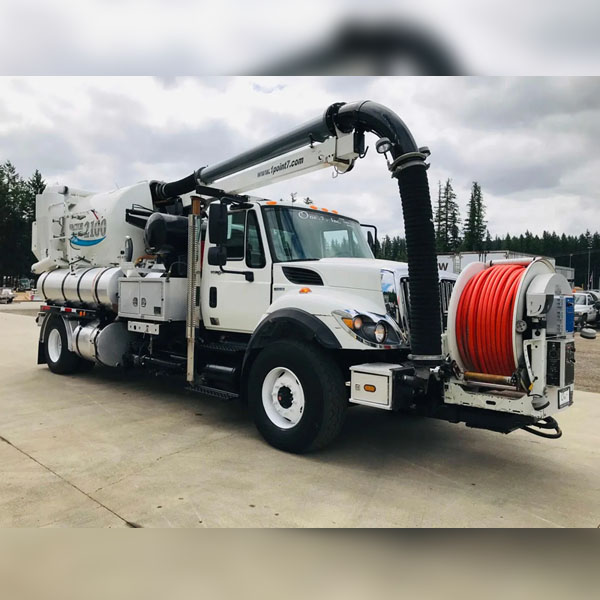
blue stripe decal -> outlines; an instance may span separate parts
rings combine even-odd
[[[86,247],[92,246],[98,244],[104,240],[106,236],[96,239],[90,240],[78,238],[78,237],[74,235],[69,239],[70,243],[75,245],[82,246],[88,246]]]

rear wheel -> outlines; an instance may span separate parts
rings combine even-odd
[[[274,342],[261,351],[251,368],[248,393],[249,405],[259,432],[273,446],[286,451],[299,453],[324,447],[334,439],[341,430],[347,406],[347,396],[341,370],[332,358],[317,346],[294,340]]]
[[[44,351],[47,364],[51,371],[58,374],[70,374],[76,372],[79,368],[81,359],[78,355],[68,350],[66,329],[63,321],[61,317],[52,316],[50,321],[47,325],[44,338]]]

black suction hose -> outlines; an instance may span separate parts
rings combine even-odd
[[[409,276],[410,306],[409,312],[411,357],[417,363],[432,364],[441,363],[441,331],[439,285],[432,210],[425,161],[429,153],[421,152],[408,128],[396,114],[386,107],[371,101],[342,105],[334,120],[340,130],[347,132],[357,129],[374,133],[380,137],[387,137],[393,145],[390,151],[393,161],[390,166],[393,176],[397,176],[403,211]]]
[[[180,180],[168,183],[162,182],[156,182],[153,190],[156,200],[163,201],[194,191],[196,187],[196,174],[192,172],[192,174]]]
[[[441,328],[439,286],[434,228],[428,182],[425,165],[418,163],[400,170],[397,175],[403,210],[409,278],[410,302],[410,338],[412,359],[426,363],[441,362]]]

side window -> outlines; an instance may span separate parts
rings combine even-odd
[[[263,245],[258,224],[256,213],[252,211],[248,212],[247,225],[246,254],[246,262],[248,267],[253,268],[263,268],[266,263]]]
[[[228,259],[240,260],[244,258],[245,223],[246,215],[246,210],[241,210],[228,214],[228,231],[227,240],[225,244]]]

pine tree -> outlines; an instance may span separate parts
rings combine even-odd
[[[464,228],[464,249],[472,251],[482,251],[487,229],[487,223],[485,219],[485,207],[480,186],[475,180],[472,186],[469,204],[467,221]]]
[[[436,247],[438,252],[445,252],[445,224],[447,220],[445,206],[442,201],[442,190],[441,181],[438,181],[438,198],[437,207],[435,213],[435,219],[434,223],[436,240]]]
[[[441,182],[438,182],[438,203],[435,218],[436,244],[438,252],[455,252],[460,245],[460,220],[459,209],[456,199],[456,194],[453,189],[451,179],[448,178],[442,190]]]
[[[27,182],[23,180],[9,160],[0,166],[0,276],[17,276],[30,274],[30,265],[35,262],[35,258],[31,252],[31,224],[35,218],[35,194],[42,191],[46,187],[41,175],[37,170]]]

